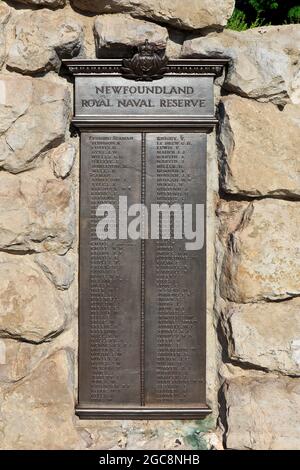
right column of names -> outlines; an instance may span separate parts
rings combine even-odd
[[[206,290],[205,286],[206,266],[206,256],[205,243],[201,249],[187,251],[184,224],[184,212],[186,203],[193,206],[193,225],[190,229],[198,232],[200,238],[204,220],[196,226],[196,204],[206,205],[206,134],[198,133],[162,133],[158,134],[147,134],[146,141],[146,203],[150,214],[152,204],[181,205],[178,215],[171,212],[171,239],[148,240],[145,245],[145,378],[146,406],[189,407],[205,403],[205,356],[206,346],[205,342]],[[182,240],[174,239],[174,226],[177,226],[182,216]],[[162,216],[158,230],[162,230]]]

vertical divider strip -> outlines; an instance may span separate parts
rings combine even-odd
[[[144,235],[145,225],[145,213],[144,209],[146,198],[146,133],[142,132],[141,166],[141,202],[142,206],[141,221],[141,235],[142,233],[141,242],[141,340],[140,363],[141,396],[141,406],[144,407],[145,405],[145,239]]]

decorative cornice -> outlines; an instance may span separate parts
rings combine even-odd
[[[169,60],[168,63],[160,62],[160,69],[157,64],[156,73],[149,79],[152,80],[162,78],[162,76],[169,76],[192,75],[200,76],[204,75],[221,76],[223,69],[228,63],[230,59],[211,58],[207,59],[201,58],[199,59],[177,59]],[[125,63],[120,59],[97,59],[93,60],[77,59],[71,60],[63,60],[63,65],[74,75],[89,75],[124,76],[127,78],[131,78],[125,73],[124,75],[124,67],[129,68],[123,64]],[[147,80],[144,75],[142,78],[132,73],[132,79],[148,81]],[[127,60],[125,64],[128,64]]]
[[[108,75],[120,75],[120,64],[103,64],[101,60],[90,63],[90,61],[86,61],[86,63],[77,61],[64,61],[64,63],[67,67],[70,72],[75,75],[84,74]]]
[[[209,65],[211,64],[203,65],[197,65],[191,64],[193,65],[181,63],[177,65],[170,64],[168,68],[168,75],[203,75],[212,74],[216,76],[221,76],[224,65]]]

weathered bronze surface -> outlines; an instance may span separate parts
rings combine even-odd
[[[206,246],[197,251],[186,251],[185,240],[122,240],[100,241],[96,235],[96,227],[99,220],[95,212],[99,204],[108,203],[118,207],[118,196],[128,196],[128,204],[145,203],[149,209],[153,203],[206,204],[206,135],[217,122],[214,115],[213,84],[214,77],[220,74],[227,60],[211,59],[168,61],[147,43],[131,60],[64,61],[66,65],[75,76],[75,110],[73,122],[81,132],[80,233],[80,301],[79,394],[77,413],[83,419],[133,418],[170,419],[196,418],[210,413],[206,400]]]

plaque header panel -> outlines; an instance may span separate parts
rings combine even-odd
[[[180,76],[176,77],[167,76],[158,81],[148,83],[142,82],[135,82],[122,77],[115,77],[112,83],[111,77],[89,77],[81,76],[76,79],[75,102],[75,115],[81,118],[96,119],[105,117],[122,119],[126,116],[136,116],[150,119],[157,116],[166,117],[194,117],[198,119],[209,117],[213,118],[214,113],[213,92],[213,76],[206,76],[201,78]]]

